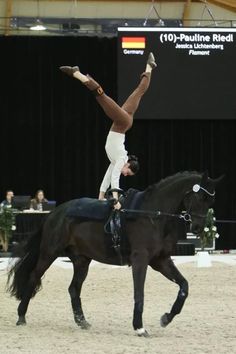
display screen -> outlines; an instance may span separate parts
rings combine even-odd
[[[130,94],[139,83],[140,74],[144,72],[149,52],[153,52],[156,59],[157,67],[152,73],[150,87],[143,97],[135,115],[136,119],[236,119],[236,29],[232,28],[183,28],[143,27],[139,28],[131,27],[120,27],[118,31],[118,99],[120,106],[124,103]]]

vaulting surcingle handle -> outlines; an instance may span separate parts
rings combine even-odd
[[[111,188],[113,189],[109,189],[105,194],[107,197],[112,196],[113,191],[114,192],[118,192],[117,193],[123,196],[126,196],[126,192],[122,189],[118,188]]]

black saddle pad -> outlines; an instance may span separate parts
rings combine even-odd
[[[92,198],[84,197],[85,198],[75,199],[68,209],[66,216],[74,218],[84,218],[92,220],[101,220],[106,221],[110,216],[113,209],[113,200],[100,200]],[[143,198],[143,193],[135,189],[129,189],[126,194],[126,198],[122,202],[122,208],[129,209],[139,209]],[[131,214],[130,216],[127,212],[126,217],[135,217]]]
[[[137,217],[138,216],[131,213],[129,213],[130,208],[132,210],[139,210],[142,203],[144,195],[144,191],[141,191],[131,188],[126,192],[126,196],[124,199],[122,203],[122,208],[126,210],[126,217],[133,218]]]
[[[95,220],[106,220],[109,218],[111,211],[113,207],[113,202],[108,200],[101,200],[90,198],[84,197],[86,198],[82,198],[75,200],[73,204],[68,208],[67,215],[68,217],[79,218],[83,218]]]

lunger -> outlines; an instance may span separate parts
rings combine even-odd
[[[139,85],[137,87],[121,107],[112,99],[105,94],[101,86],[91,76],[82,74],[80,71],[78,66],[73,67],[67,66],[61,66],[60,70],[72,77],[79,80],[90,90],[94,93],[97,101],[103,109],[105,113],[113,122],[107,137],[105,148],[107,156],[110,161],[110,164],[107,170],[100,187],[99,199],[104,199],[105,193],[110,186],[113,189],[119,188],[120,175],[129,176],[136,174],[139,168],[139,163],[137,157],[133,155],[128,155],[124,145],[125,141],[125,133],[132,127],[134,114],[138,108],[141,99],[149,87],[152,69],[153,69],[157,66],[155,60],[153,53],[150,53],[146,65],[145,71],[141,76]],[[114,205],[116,209],[120,209],[120,204],[119,202]],[[113,191],[113,197],[118,199],[118,194]]]

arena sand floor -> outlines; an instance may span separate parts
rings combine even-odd
[[[1,295],[0,308],[0,354],[30,353],[59,354],[71,353],[92,354],[137,354],[142,353],[173,354],[203,354],[208,353],[227,354],[236,352],[236,255],[211,255],[212,267],[203,268],[197,267],[197,256],[187,257],[173,257],[179,269],[189,281],[190,291],[184,309],[167,328],[161,328],[159,320],[162,314],[170,309],[176,296],[178,289],[176,285],[168,281],[160,274],[149,268],[145,288],[144,324],[150,335],[149,339],[136,336],[132,328],[133,292],[131,267],[114,267],[93,262],[82,292],[83,308],[88,321],[92,326],[89,331],[82,330],[76,326],[73,320],[69,295],[67,291],[72,275],[71,264],[63,259],[58,259],[47,272],[43,280],[43,288],[30,303],[27,315],[27,326],[16,327],[16,313],[18,302],[5,292],[7,273],[8,259],[0,259],[0,291]]]

